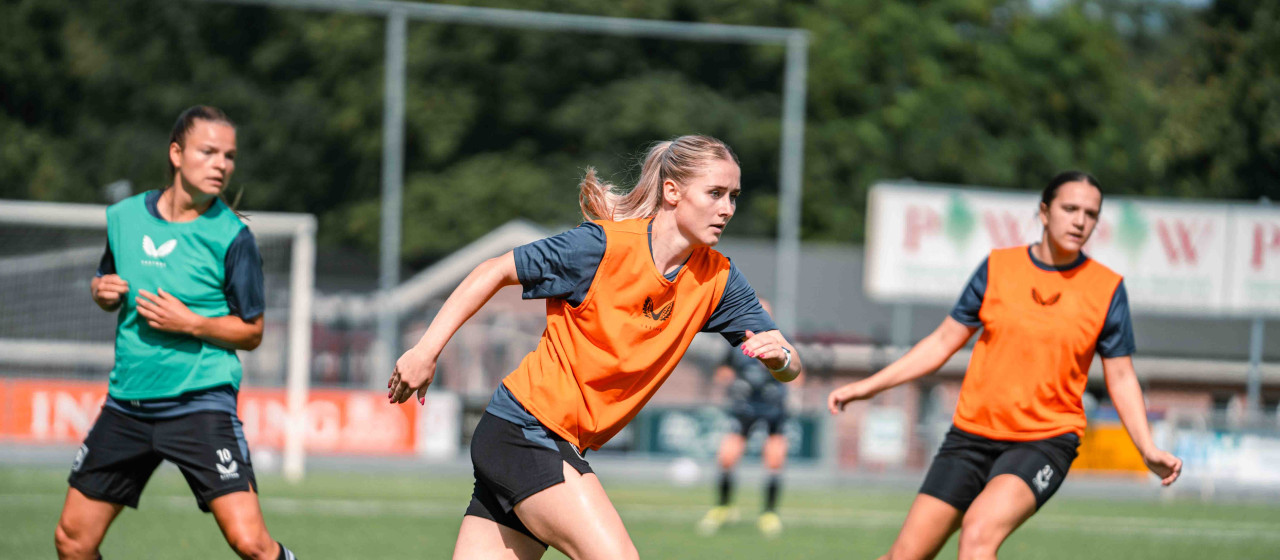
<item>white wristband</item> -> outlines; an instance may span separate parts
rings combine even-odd
[[[767,368],[774,373],[778,373],[787,370],[790,364],[792,354],[790,350],[786,347],[782,347],[782,349],[786,355],[786,359],[783,365],[777,369]]]

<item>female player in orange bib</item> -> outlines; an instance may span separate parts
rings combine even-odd
[[[892,364],[868,378],[838,388],[828,396],[829,412],[837,415],[845,405],[936,371],[980,328],[984,331],[974,348],[962,387],[953,423],[886,559],[932,559],[955,531],[960,529],[959,554],[960,559],[993,559],[1004,540],[1043,505],[1059,488],[1075,456],[1086,425],[1082,397],[1095,351],[1101,356],[1108,391],[1124,425],[1149,469],[1169,485],[1179,477],[1182,461],[1153,444],[1141,391],[1131,360],[1134,346],[1126,292],[1121,277],[1080,251],[1094,230],[1102,205],[1102,191],[1091,175],[1072,171],[1056,175],[1042,193],[1039,215],[1044,228],[1039,244],[994,250],[974,274],[951,313],[936,330]]]
[[[450,296],[419,342],[399,359],[389,383],[389,400],[400,404],[416,394],[420,402],[433,378],[439,354],[452,335],[503,286],[521,284],[524,298],[546,298],[547,326],[538,345],[498,387],[474,433],[470,448],[477,482],[455,545],[454,558],[540,559],[549,544],[574,559],[633,559],[639,556],[621,520],[583,454],[604,444],[633,418],[673,370],[698,332],[718,332],[746,355],[758,359],[781,381],[791,381],[803,371],[799,358],[761,306],[755,292],[728,259],[712,249],[733,214],[741,188],[738,160],[726,144],[706,136],[684,136],[654,145],[646,155],[637,185],[624,195],[597,179],[590,168],[580,187],[580,205],[588,221],[573,230],[520,247],[478,266]]]

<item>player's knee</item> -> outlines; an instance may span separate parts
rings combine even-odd
[[[615,549],[614,554],[610,554],[609,558],[617,558],[627,560],[639,560],[639,555],[637,550],[633,543],[628,540],[626,543],[621,544]]]
[[[735,465],[742,454],[742,446],[736,441],[727,438],[722,444],[717,454],[718,461],[721,467],[726,468],[731,468]]]
[[[881,557],[880,560],[928,560],[933,558],[933,552],[915,544],[898,541],[894,543],[889,552]]]
[[[729,470],[735,468],[737,462],[737,458],[735,457],[722,454],[718,459],[718,465],[721,469],[725,470]]]
[[[97,557],[97,542],[83,534],[59,522],[55,530],[55,545],[59,558],[63,560],[70,560],[89,559]]]
[[[994,553],[999,547],[1001,539],[1000,532],[995,525],[988,520],[981,517],[973,517],[967,516],[964,520],[961,530],[959,541],[959,559],[994,557]]]
[[[276,560],[279,550],[277,543],[264,531],[251,530],[228,530],[225,536],[228,544],[241,558],[257,560]]]
[[[563,549],[569,557],[595,560],[612,560],[616,559],[627,560],[639,560],[639,554],[633,543],[628,538],[618,542],[611,542],[597,541],[590,546],[567,546]]]
[[[785,450],[780,453],[776,452],[768,454],[765,458],[765,464],[766,468],[776,474],[776,473],[784,469],[785,463]]]

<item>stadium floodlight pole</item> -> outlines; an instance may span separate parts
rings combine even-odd
[[[398,315],[390,301],[390,296],[400,281],[400,251],[401,247],[404,152],[404,125],[407,19],[404,10],[394,10],[387,14],[385,45],[385,101],[384,105],[381,228],[379,297],[376,352],[373,372],[368,383],[377,384],[383,376],[390,376],[399,350]]]
[[[1262,316],[1257,316],[1252,319],[1250,346],[1250,361],[1246,383],[1246,421],[1251,424],[1260,421],[1262,417],[1261,386],[1261,365],[1264,343],[1264,320]]]
[[[794,336],[797,323],[796,311],[799,269],[804,127],[807,69],[808,35],[804,33],[793,33],[788,37],[784,84],[783,126],[781,142],[780,190],[777,253],[777,323],[782,330]]]
[[[196,0],[207,2],[353,13],[387,17],[387,100],[384,112],[383,209],[380,288],[385,297],[399,276],[400,212],[403,167],[404,27],[407,19],[501,27],[680,40],[784,45],[787,50],[783,98],[782,150],[779,182],[780,202],[778,223],[777,322],[783,330],[794,331],[800,245],[801,188],[808,43],[808,31],[797,29],[665,21],[377,0]],[[383,353],[374,366],[389,372],[397,345],[393,312],[385,303],[379,308],[388,312],[379,317],[379,349]],[[392,48],[397,39],[402,47]]]
[[[1254,316],[1252,320],[1250,346],[1250,360],[1246,383],[1246,420],[1250,423],[1261,422],[1264,412],[1262,408],[1261,389],[1262,381],[1261,362],[1263,357],[1264,341],[1264,316],[1260,314]],[[1267,197],[1263,196],[1259,201],[1259,207],[1264,208],[1271,207],[1272,201]]]

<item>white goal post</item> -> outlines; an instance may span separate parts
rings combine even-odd
[[[101,313],[91,302],[87,290],[106,245],[106,205],[0,200],[0,369],[0,375],[38,377],[76,377],[105,380],[114,359],[115,314]],[[311,339],[314,278],[316,219],[311,214],[247,212],[245,220],[257,240],[264,262],[266,313],[269,328],[258,351],[241,355],[249,383],[286,387],[289,415],[282,460],[284,475],[291,480],[300,480],[304,471],[304,422],[311,367]]]

